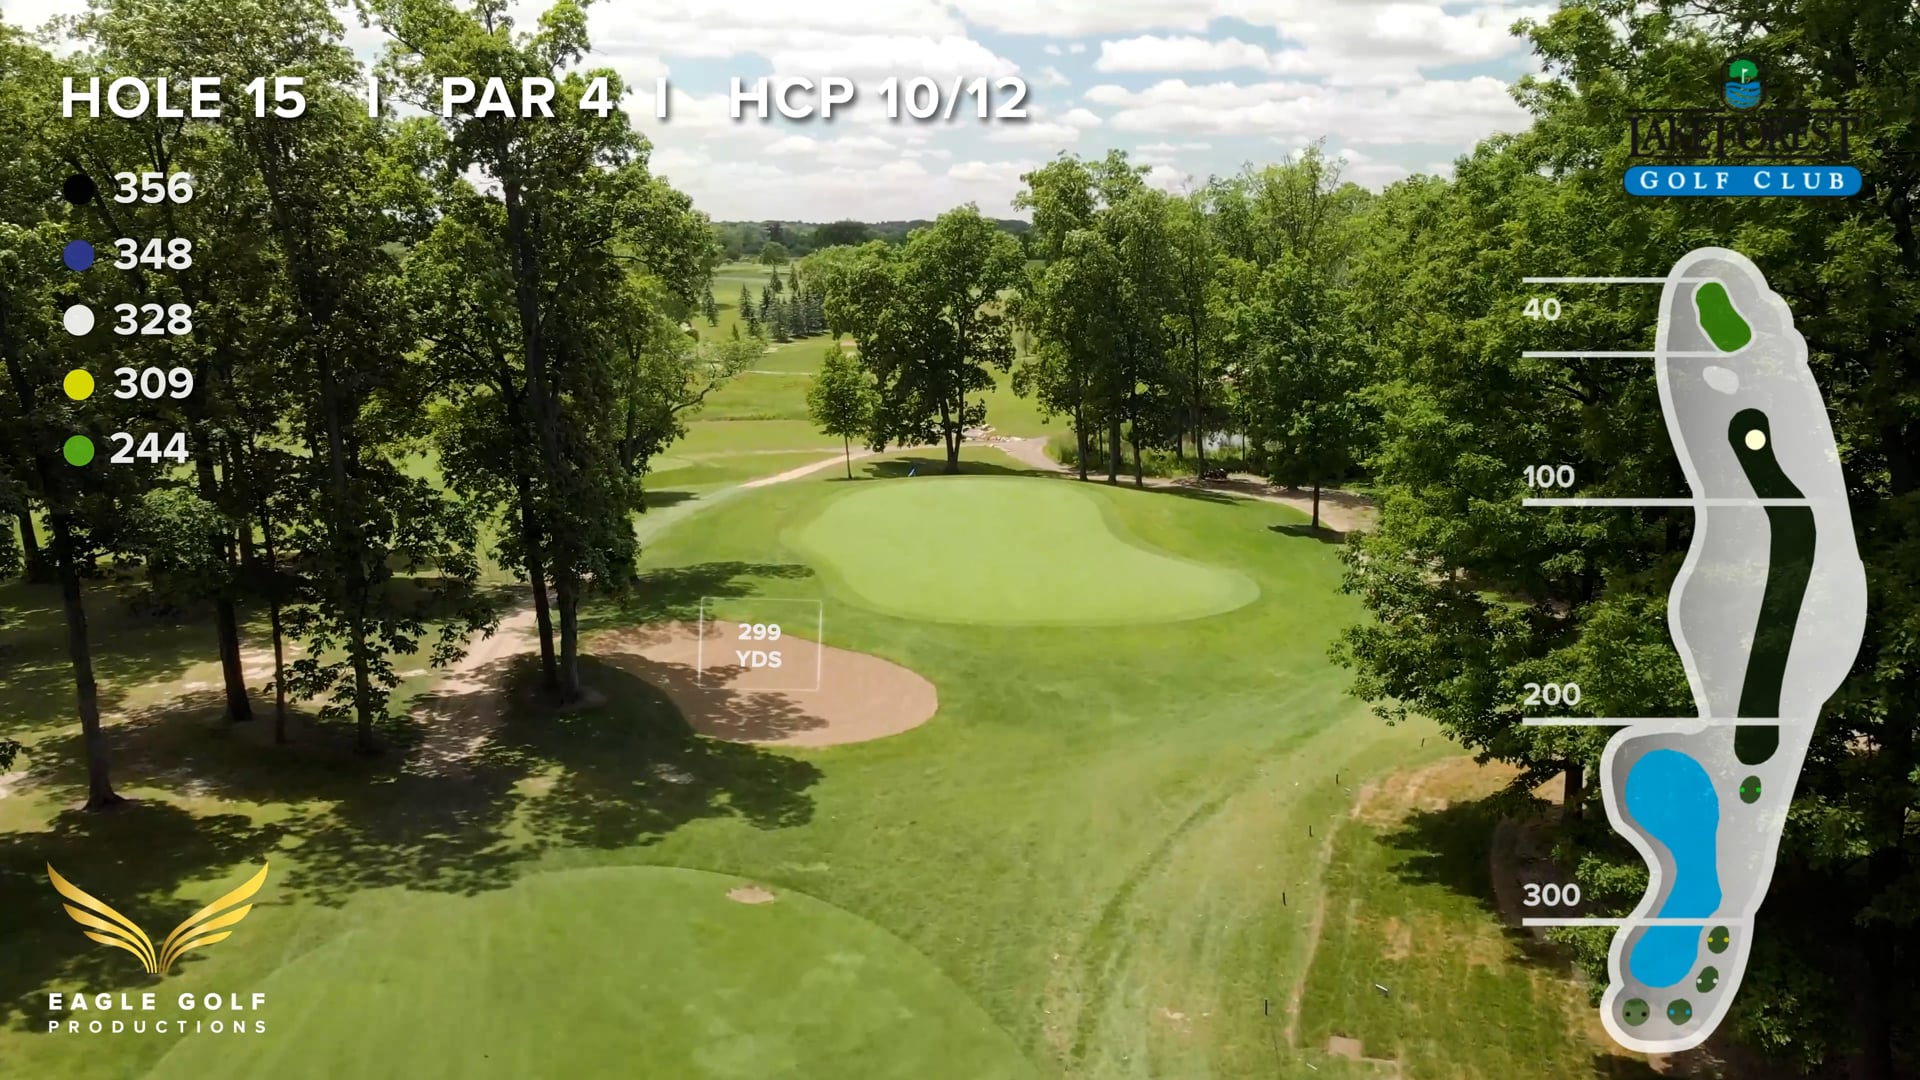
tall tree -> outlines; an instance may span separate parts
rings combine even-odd
[[[1015,352],[1005,313],[999,310],[1001,295],[1017,283],[1022,263],[1018,242],[968,206],[943,214],[931,227],[914,231],[900,249],[872,243],[835,283],[827,299],[828,321],[853,334],[863,363],[876,379],[878,399],[869,443],[879,450],[891,442],[907,445],[941,440],[946,453],[946,472],[956,473],[966,429],[985,420],[985,400],[968,401],[968,395],[989,390],[994,384],[988,369],[1008,371]]]
[[[700,290],[710,288],[711,228],[680,194],[648,174],[649,145],[618,104],[626,91],[613,71],[577,68],[590,46],[581,3],[559,0],[542,13],[533,32],[518,31],[503,0],[486,0],[466,9],[441,0],[382,0],[371,8],[395,41],[385,64],[396,82],[426,101],[445,77],[552,79],[557,87],[552,117],[505,116],[468,106],[445,118],[449,164],[458,171],[477,170],[498,193],[526,404],[539,462],[531,492],[558,615],[558,696],[563,702],[579,699],[578,615],[585,582],[617,587],[633,578],[630,514],[639,510],[641,463],[607,442],[630,409],[615,393],[631,360],[622,350],[621,304],[669,298],[677,315],[689,311]],[[656,294],[636,293],[629,276],[642,274],[665,286]]]
[[[851,480],[850,444],[853,437],[865,437],[871,428],[875,397],[870,377],[859,361],[837,345],[828,346],[821,368],[808,390],[807,399],[810,416],[823,434],[842,437],[847,476]]]

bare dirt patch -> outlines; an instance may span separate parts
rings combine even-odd
[[[751,905],[759,905],[773,902],[776,898],[776,894],[758,885],[732,888],[726,895],[729,900],[739,903]]]
[[[694,729],[712,737],[741,742],[816,747],[866,741],[900,733],[925,723],[938,708],[934,684],[909,669],[868,654],[826,646],[790,634],[781,641],[789,660],[779,669],[747,669],[733,662],[732,642],[724,624],[706,623],[704,639],[698,623],[679,621],[618,630],[596,638],[593,654],[665,691]]]

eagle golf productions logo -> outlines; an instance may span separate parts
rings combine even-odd
[[[1858,168],[1846,163],[1859,118],[1845,110],[1761,106],[1765,93],[1760,65],[1748,57],[1735,55],[1714,69],[1712,87],[1719,104],[1711,108],[1652,108],[1629,111],[1629,158],[1651,163],[1630,165],[1622,181],[1628,193],[1636,196],[1833,197],[1856,194],[1862,185]]]
[[[47,868],[49,883],[64,900],[63,909],[90,941],[133,954],[146,974],[164,978],[184,953],[224,941],[252,910],[251,899],[265,884],[270,864],[264,864],[246,882],[194,913],[173,929],[157,947],[141,927],[109,905],[72,883],[49,864]],[[265,1032],[263,1019],[213,1019],[178,1017],[171,1019],[80,1019],[72,1014],[94,1011],[152,1013],[156,1008],[156,992],[88,992],[48,994],[49,1033],[144,1033],[150,1030],[163,1034]],[[184,992],[175,1001],[181,1013],[258,1011],[265,1003],[264,993],[251,993],[244,1004],[240,994]],[[69,1015],[64,1022],[57,1015],[63,1012]]]

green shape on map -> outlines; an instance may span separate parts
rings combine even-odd
[[[1727,928],[1723,926],[1716,926],[1710,931],[1707,941],[1709,950],[1716,954],[1725,952],[1730,943],[1730,934]]]
[[[1752,61],[1744,59],[1736,59],[1729,65],[1728,72],[1729,78],[1745,82],[1757,77],[1757,67]]]
[[[1742,781],[1738,791],[1740,799],[1745,803],[1751,804],[1757,801],[1760,796],[1762,788],[1761,782],[1757,776],[1749,776]]]
[[[1650,1017],[1651,1012],[1649,1004],[1643,999],[1633,998],[1623,1003],[1621,1016],[1624,1022],[1630,1026],[1638,1026],[1646,1022]]]
[[[1696,989],[1700,992],[1704,993],[1712,991],[1718,983],[1718,970],[1710,965],[1702,969],[1696,980]]]
[[[95,449],[91,440],[83,435],[74,435],[65,440],[62,450],[65,461],[74,466],[83,466],[89,464],[95,456]]]
[[[1717,282],[1706,282],[1695,291],[1695,302],[1701,326],[1716,347],[1723,351],[1733,351],[1745,346],[1752,338],[1752,330],[1734,307],[1723,284]]]
[[[1677,1025],[1685,1023],[1692,1019],[1693,1011],[1690,1003],[1683,999],[1678,999],[1669,1004],[1667,1008],[1667,1017],[1669,1021]]]

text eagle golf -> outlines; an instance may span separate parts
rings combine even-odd
[[[261,1034],[266,1031],[265,1019],[234,1016],[238,1013],[258,1013],[266,1004],[266,993],[181,992],[171,1001],[178,1014],[167,1018],[119,1017],[124,1014],[153,1013],[160,1008],[159,995],[154,992],[49,993],[47,997],[47,1012],[66,1015],[47,1019],[47,1033],[94,1034]],[[108,1014],[96,1018],[86,1015],[91,1013]]]

